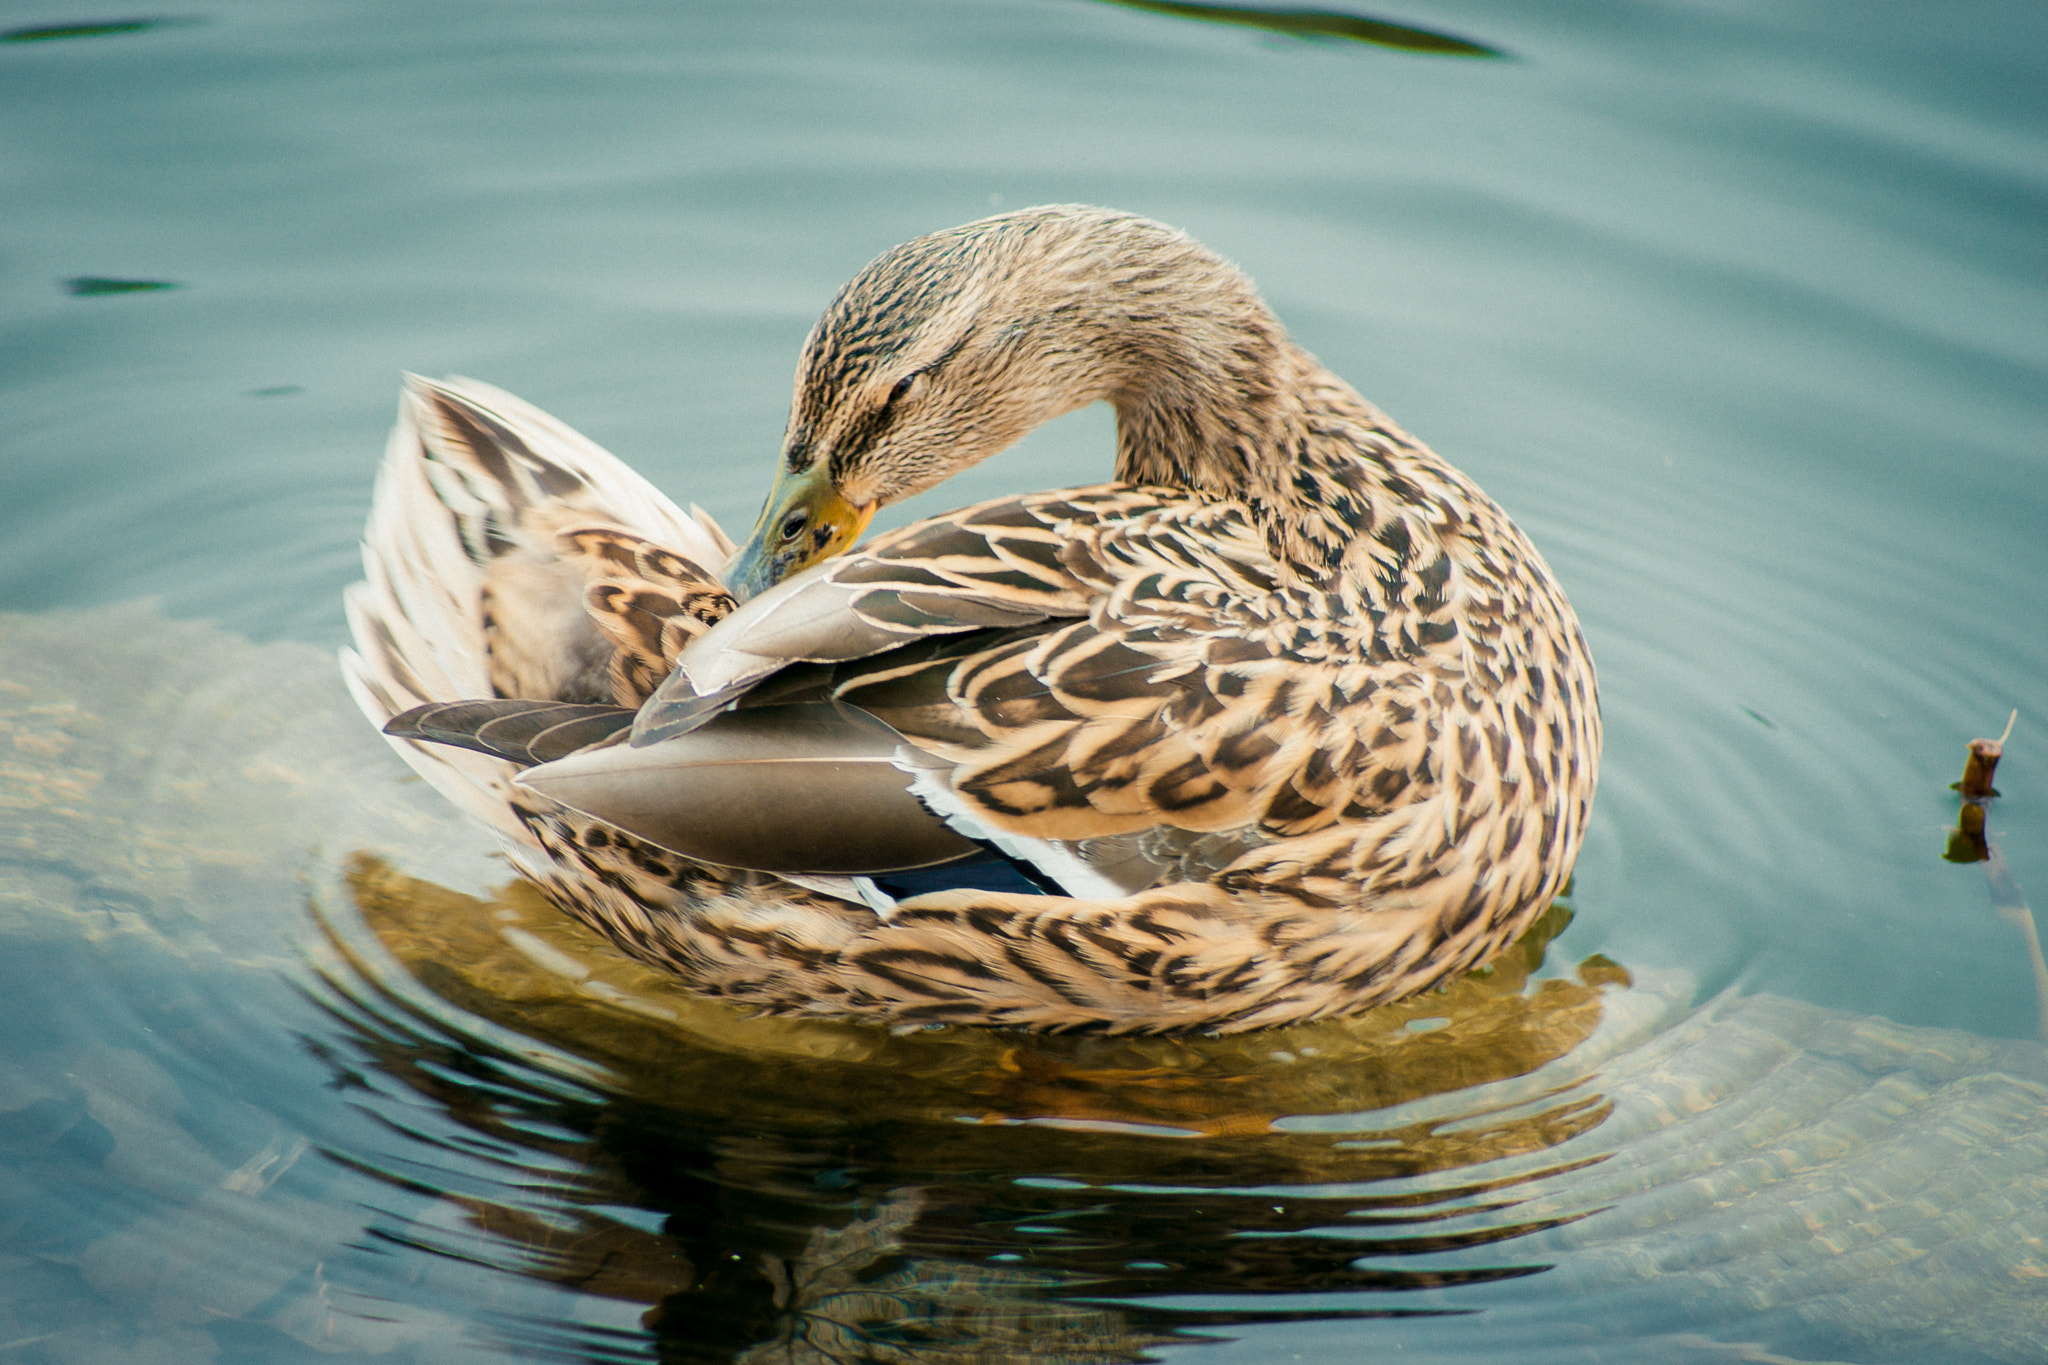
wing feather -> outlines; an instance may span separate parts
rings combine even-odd
[[[1178,494],[1106,484],[1098,488],[997,499],[885,535],[862,550],[828,562],[758,595],[683,650],[673,671],[643,709],[631,741],[638,747],[687,733],[775,672],[799,662],[841,662],[872,657],[928,637],[1086,616],[1096,595],[1064,565],[1060,554],[1077,520],[1124,515],[1168,505]]]
[[[1241,505],[1195,502],[1180,492],[1111,486],[999,499],[899,531],[757,597],[689,644],[635,724],[636,746],[688,732],[725,708],[815,687],[882,719],[929,759],[915,787],[931,809],[978,832],[1041,851],[1034,863],[1063,885],[1098,885],[1105,866],[1124,887],[1151,875],[1219,868],[1274,839],[1307,835],[1382,810],[1388,769],[1412,761],[1429,740],[1413,719],[1430,711],[1407,652],[1381,644],[1369,676],[1358,676],[1381,623],[1370,609],[1341,620],[1333,599],[1280,600],[1278,567]],[[1383,736],[1356,734],[1354,698],[1372,692],[1393,705],[1372,707]]]

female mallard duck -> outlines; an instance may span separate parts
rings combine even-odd
[[[1177,231],[1123,213],[1063,205],[1000,215],[887,251],[840,292],[806,342],[776,482],[750,541],[735,553],[705,516],[686,516],[609,456],[511,396],[473,385],[413,383],[383,471],[350,615],[360,653],[346,660],[360,702],[423,774],[502,833],[556,902],[698,990],[784,1013],[1104,1032],[1249,1030],[1353,1011],[1416,993],[1483,961],[1517,936],[1560,888],[1585,830],[1600,742],[1593,667],[1572,610],[1536,551],[1491,499],[1295,346],[1240,272]],[[1005,448],[1039,423],[1099,399],[1119,415],[1114,482],[999,499],[889,533],[843,555],[875,512]]]

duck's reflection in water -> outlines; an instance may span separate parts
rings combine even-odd
[[[425,1216],[384,1216],[372,1236],[645,1307],[663,1359],[751,1361],[1132,1360],[1188,1331],[1250,1321],[1461,1313],[1454,1286],[1535,1274],[1547,1267],[1504,1246],[1483,1265],[1430,1268],[1432,1253],[1498,1244],[1579,1215],[1517,1218],[1517,1186],[1561,1169],[1550,1148],[1601,1123],[1607,1103],[1586,1084],[1501,1088],[1567,1054],[1599,1024],[1604,987],[1627,982],[1619,967],[1589,959],[1576,979],[1538,978],[1546,945],[1570,918],[1560,905],[1493,966],[1422,998],[1353,1019],[1226,1039],[1086,1039],[950,1030],[893,1035],[871,1027],[762,1019],[669,988],[515,885],[490,902],[460,895],[360,860],[349,883],[368,928],[413,978],[461,1015],[388,978],[340,933],[325,1003],[353,1045],[336,1069],[373,1068],[455,1120],[435,1134],[407,1115],[406,1096],[365,1079],[369,1107],[409,1141],[385,1153],[335,1153],[339,1161],[434,1200]],[[562,1327],[529,1321],[518,1334],[563,1350]],[[582,1331],[575,1352],[607,1355],[606,1342]]]

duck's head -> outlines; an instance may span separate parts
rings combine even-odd
[[[1177,230],[1130,214],[1062,204],[1004,214],[913,240],[870,262],[835,298],[805,342],[776,478],[756,527],[725,573],[727,583],[742,599],[852,544],[880,507],[914,495],[1011,445],[1036,426],[1093,401],[1108,399],[1125,415],[1178,387],[1199,388],[1206,367],[1190,346],[1228,356],[1243,352],[1248,321],[1262,343],[1279,329],[1241,273]]]

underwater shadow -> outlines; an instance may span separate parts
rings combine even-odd
[[[1538,978],[1547,944],[1571,918],[1561,904],[1495,963],[1427,996],[1354,1018],[1232,1038],[1076,1039],[950,1028],[893,1034],[876,1026],[762,1018],[673,988],[516,884],[487,899],[451,892],[363,856],[347,876],[354,905],[401,977],[327,923],[339,960],[311,997],[341,1029],[339,1039],[308,1040],[398,1143],[384,1154],[326,1153],[344,1166],[461,1212],[426,1225],[385,1212],[369,1235],[392,1244],[642,1306],[642,1340],[528,1319],[500,1324],[508,1345],[581,1358],[686,1361],[1138,1360],[1163,1343],[1198,1341],[1250,1322],[1456,1314],[1473,1310],[1413,1293],[1537,1274],[1549,1267],[1500,1245],[1584,1215],[1517,1216],[1518,1186],[1572,1168],[1551,1150],[1603,1122],[1608,1103],[1583,1083],[1527,1088],[1532,1075],[1591,1036],[1620,968],[1591,959],[1577,979]],[[1435,1253],[1499,1246],[1482,1264],[1431,1265]],[[430,1134],[412,1099],[427,1100],[454,1128]]]

